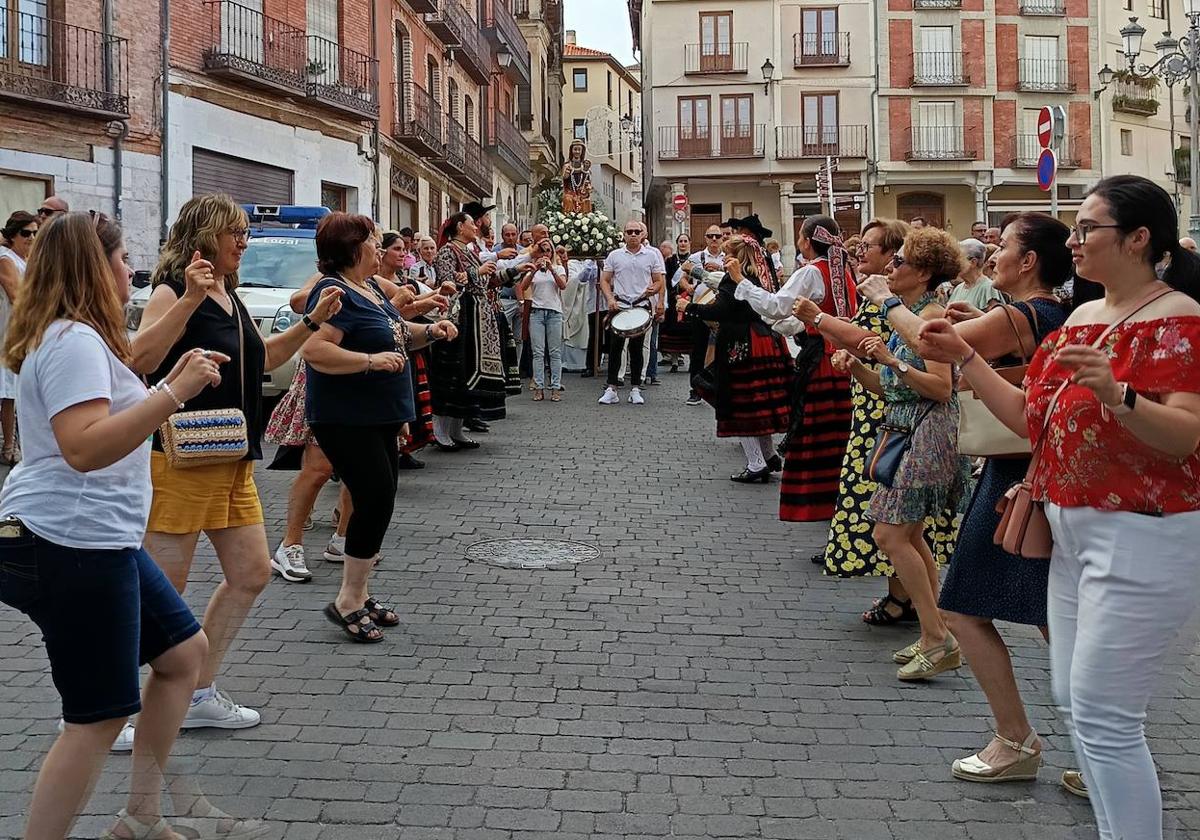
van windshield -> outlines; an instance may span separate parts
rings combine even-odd
[[[311,238],[271,237],[250,238],[239,269],[239,284],[246,287],[299,288],[317,271],[315,240]]]

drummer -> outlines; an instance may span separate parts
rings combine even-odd
[[[623,229],[624,246],[611,252],[605,260],[599,283],[601,293],[607,303],[610,314],[636,306],[646,309],[660,320],[664,314],[665,263],[659,250],[645,243],[646,229],[644,223],[635,219],[627,222]],[[626,339],[610,330],[607,387],[598,403],[605,405],[619,404],[620,371]],[[645,346],[647,332],[629,339],[631,392],[628,399],[631,404],[638,405],[645,403],[641,390],[642,379],[645,368]]]

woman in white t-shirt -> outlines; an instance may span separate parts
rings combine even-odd
[[[37,217],[25,211],[15,211],[9,218],[0,232],[0,240],[4,241],[0,248],[0,341],[6,332],[12,308],[39,225]],[[15,413],[15,399],[17,395],[17,376],[6,367],[0,367],[0,427],[3,433],[3,443],[0,449],[0,464],[11,465],[17,461],[17,447]]]
[[[125,263],[119,228],[102,216],[74,212],[51,219],[38,234],[3,344],[4,364],[20,374],[18,408],[26,455],[0,491],[0,601],[24,613],[41,630],[56,688],[61,696],[64,727],[42,765],[33,792],[25,838],[67,837],[129,715],[142,711],[134,744],[130,802],[106,837],[174,837],[161,816],[162,769],[186,713],[207,647],[206,636],[172,585],[141,547],[150,506],[149,438],[167,417],[219,378],[218,364],[228,358],[195,350],[185,355],[160,384],[148,390],[127,366],[132,356],[122,318],[132,273]],[[139,688],[139,664],[151,665],[143,709]]]
[[[529,325],[533,364],[534,401],[544,401],[546,387],[544,357],[549,356],[551,401],[561,401],[563,309],[562,291],[566,288],[568,280],[566,269],[560,260],[550,239],[543,239],[534,245],[532,258],[524,277],[517,286],[518,296],[524,297],[527,290],[533,291]]]

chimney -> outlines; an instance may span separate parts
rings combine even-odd
[[[576,31],[572,29],[573,30],[565,30],[565,42],[567,45],[576,46]]]

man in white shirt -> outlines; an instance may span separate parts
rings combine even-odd
[[[610,314],[637,305],[647,308],[653,305],[656,317],[661,317],[665,311],[663,300],[665,266],[663,258],[658,249],[645,244],[646,227],[640,220],[630,220],[625,224],[623,232],[625,246],[610,253],[605,262],[600,278],[600,291],[607,303]],[[612,332],[609,343],[608,378],[607,388],[599,403],[606,405],[620,402],[617,392],[620,382],[620,372],[626,340]],[[646,334],[629,339],[631,391],[628,402],[636,405],[645,403],[641,391]]]

